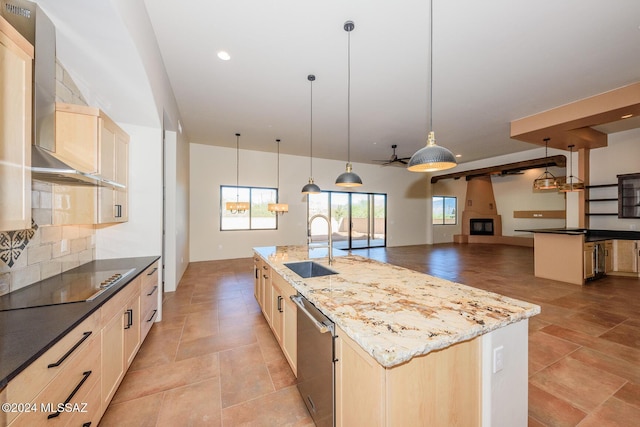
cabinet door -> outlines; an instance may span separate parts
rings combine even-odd
[[[33,47],[3,19],[0,23],[0,62],[2,69],[0,76],[0,133],[0,231],[20,230],[31,228],[31,132],[32,98],[32,69]]]
[[[122,184],[125,188],[100,187],[99,191],[98,214],[98,223],[105,223],[126,222],[128,218],[128,146],[129,140],[128,135],[103,113],[100,117],[99,163],[100,167],[100,175],[105,179]]]
[[[605,266],[604,264],[605,273],[609,273],[609,272],[613,271],[613,241],[607,240],[609,241],[605,241],[604,246]]]
[[[624,273],[638,273],[638,256],[637,252],[638,248],[638,242],[630,240],[615,240],[613,245],[614,249],[614,271]]]
[[[284,318],[282,346],[285,355],[295,375],[297,376],[297,309],[295,303],[285,296],[284,299]]]
[[[262,285],[264,293],[263,298],[263,313],[268,323],[271,324],[272,320],[272,305],[271,301],[272,297],[271,270],[268,265],[264,264],[263,267],[262,278],[263,276],[263,285]]]
[[[136,354],[140,344],[140,296],[136,295],[127,305],[124,314],[124,363],[125,369],[129,367],[133,360]]]
[[[271,302],[271,327],[273,331],[275,338],[282,347],[282,345],[284,318],[283,319],[284,311],[283,298],[282,293],[277,286],[273,285],[272,287]]]
[[[105,326],[102,331],[102,402],[103,410],[106,410],[108,405],[116,391],[119,384],[125,373],[124,358],[125,358],[124,345],[124,336],[125,316],[119,312]]]
[[[256,256],[254,259],[254,296],[259,305],[262,306],[260,298],[261,293],[260,289],[261,277],[261,265],[260,258]]]
[[[583,259],[584,257],[584,279],[594,278],[595,274],[594,245],[593,243],[588,243],[584,245]]]
[[[93,174],[98,173],[98,118],[99,110],[92,107],[72,104],[56,103],[55,122],[55,156],[70,166],[83,172]]]

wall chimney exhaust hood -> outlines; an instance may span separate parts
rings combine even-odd
[[[103,186],[125,188],[124,185],[107,180],[99,176],[80,171],[64,163],[52,154],[55,150],[55,136],[54,127],[55,109],[56,37],[55,28],[52,22],[40,7],[36,3],[26,0],[0,0],[0,14],[34,46],[35,50],[33,92],[33,119],[32,178],[57,184],[91,186]]]

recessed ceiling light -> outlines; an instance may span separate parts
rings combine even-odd
[[[622,116],[621,115],[621,119],[625,119],[629,118],[633,116],[633,114],[627,114]]]
[[[456,154],[455,156],[456,158],[460,158],[463,156],[460,154]]]
[[[219,51],[217,54],[218,58],[222,60],[227,61],[231,58],[228,52],[224,51]]]

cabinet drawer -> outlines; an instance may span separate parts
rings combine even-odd
[[[90,392],[100,381],[100,339],[93,335],[87,346],[71,359],[71,364],[62,369],[59,373],[33,401],[36,406],[37,411],[20,414],[10,425],[14,427],[26,426],[30,427],[45,426],[65,426],[76,413],[87,415],[91,411],[99,411],[99,403],[90,409],[87,401],[92,399]],[[61,404],[64,408],[58,408]]]
[[[282,296],[287,299],[292,295],[294,295],[298,292],[283,278],[277,273],[273,272],[271,276],[272,283],[279,288],[282,293]]]
[[[159,277],[158,270],[159,266],[159,262],[157,261],[146,269],[141,275],[142,279],[142,288],[144,289],[151,288],[159,284],[158,276]]]
[[[138,277],[128,284],[114,296],[102,307],[101,324],[104,327],[116,315],[122,315],[122,308],[136,295],[140,293],[140,278]]]
[[[158,312],[157,305],[157,300],[156,305],[151,307],[145,312],[144,311],[140,320],[141,336],[141,341],[143,341],[151,328],[157,317]]]
[[[100,333],[99,323],[100,315],[100,309],[69,333],[22,372],[7,385],[6,394],[7,402],[23,403],[32,402],[40,391],[68,366],[74,364],[79,354],[85,351],[89,345]],[[10,413],[7,416],[9,422],[18,414]],[[97,354],[101,353],[98,348]]]

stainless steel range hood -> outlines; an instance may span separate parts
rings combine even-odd
[[[20,32],[35,48],[33,95],[33,119],[32,178],[48,182],[65,185],[106,186],[124,188],[125,186],[76,169],[64,163],[52,154],[55,150],[55,138],[54,125],[55,107],[56,39],[55,28],[52,22],[44,12],[36,3],[26,0],[0,0],[0,14]]]

